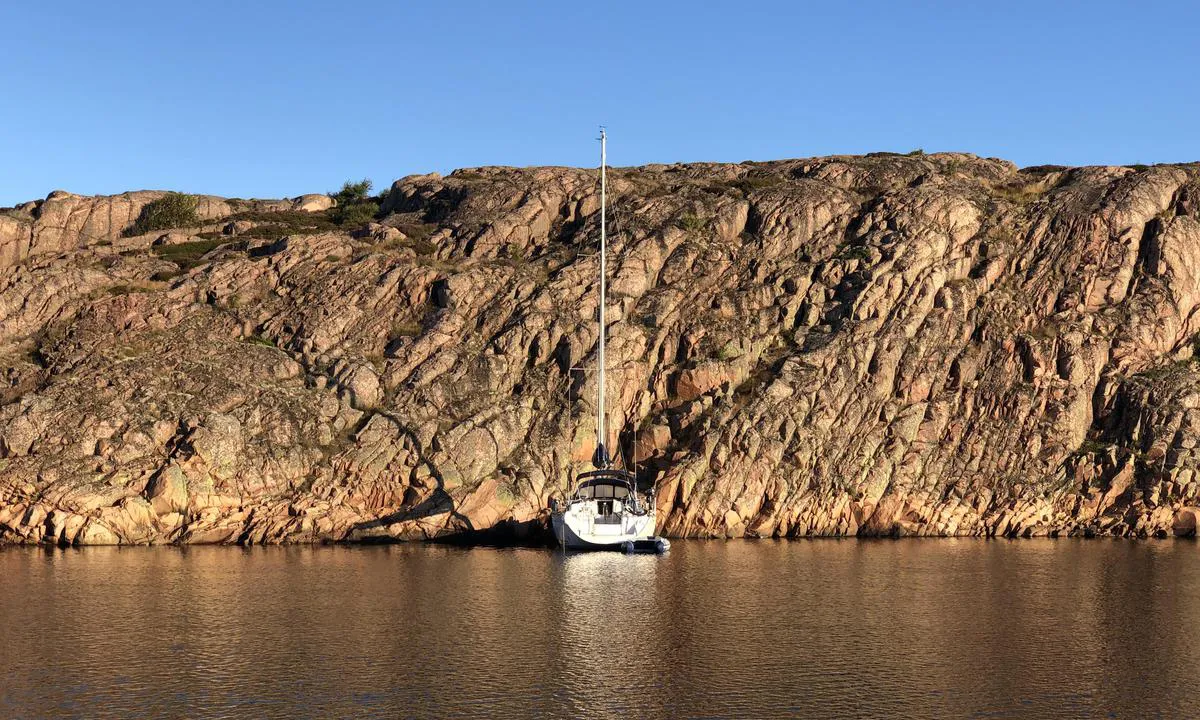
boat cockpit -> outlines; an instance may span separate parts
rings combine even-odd
[[[578,478],[578,485],[571,500],[572,504],[591,501],[596,501],[596,515],[601,518],[617,518],[617,513],[625,511],[640,515],[646,512],[645,504],[639,498],[635,489],[635,477],[630,473],[618,470],[600,470],[581,474]]]

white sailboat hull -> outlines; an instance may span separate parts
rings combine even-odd
[[[563,547],[572,550],[620,550],[624,542],[653,536],[655,532],[655,519],[653,513],[642,515],[624,514],[618,523],[596,523],[593,518],[585,514],[554,512],[551,517],[553,530],[556,538]]]

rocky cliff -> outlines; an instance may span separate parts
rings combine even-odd
[[[1192,525],[1200,484],[1200,363],[1193,359],[1200,319],[1200,165],[1018,169],[1003,161],[961,154],[881,155],[757,163],[651,166],[611,171],[609,361],[613,447],[655,487],[661,529],[674,536],[1163,534]],[[592,454],[594,378],[595,341],[598,199],[595,170],[482,168],[399,180],[387,193],[378,222],[358,229],[331,224],[321,195],[269,203],[200,198],[198,227],[127,237],[127,230],[154,192],[88,198],[62,193],[0,214],[0,541],[30,543],[289,542],[464,537],[489,529],[537,527],[549,500]]]

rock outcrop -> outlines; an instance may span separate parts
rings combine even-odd
[[[141,191],[112,196],[85,197],[62,191],[54,191],[45,200],[31,202],[0,212],[0,268],[12,266],[33,255],[60,254],[115,244],[127,249],[144,247],[163,234],[157,233],[135,237],[126,237],[146,204],[165,196],[164,191]],[[218,220],[240,212],[322,212],[334,206],[334,200],[328,196],[308,194],[293,199],[268,201],[227,199],[211,196],[197,196],[196,216],[202,223]]]
[[[670,165],[611,171],[609,382],[612,443],[656,489],[660,528],[674,536],[957,535],[1194,535],[1200,483],[1200,363],[1194,356],[1200,325],[1200,165],[1018,169],[1008,162],[962,154],[878,155],[758,163]],[[599,201],[594,170],[482,168],[399,180],[386,195],[378,222],[359,229],[322,223],[266,233],[262,211],[325,213],[330,204],[313,195],[248,208],[240,201],[203,197],[197,212],[207,225],[172,237],[123,235],[153,192],[94,199],[59,193],[0,215],[0,541],[23,543],[257,543],[474,537],[484,531],[537,529],[550,499],[591,457],[594,409],[594,362]]]

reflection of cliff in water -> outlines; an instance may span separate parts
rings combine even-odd
[[[964,717],[1188,716],[1194,669],[1200,662],[1200,571],[1194,542],[948,541],[676,542],[668,556],[570,555],[544,550],[474,550],[420,545],[310,548],[160,548],[0,551],[0,717],[254,716],[267,718],[372,716],[641,717],[717,716]]]

